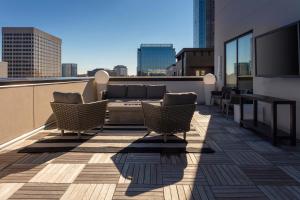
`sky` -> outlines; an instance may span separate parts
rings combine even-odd
[[[178,53],[182,48],[192,47],[193,33],[193,17],[192,0],[0,0],[0,27],[10,26],[35,27],[58,37],[62,39],[62,63],[78,63],[78,73],[86,73],[87,70],[91,70],[97,68],[107,68],[111,69],[117,65],[123,65],[127,66],[130,74],[136,74],[137,58],[137,48],[143,43],[172,43]]]

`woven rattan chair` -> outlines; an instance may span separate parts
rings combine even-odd
[[[167,136],[177,133],[184,132],[184,140],[186,140],[186,134],[190,129],[190,125],[196,106],[195,104],[181,105],[164,106],[157,104],[142,102],[142,106],[144,115],[145,126],[147,127],[148,131],[147,136],[152,131],[157,132],[155,133],[163,134],[164,138],[164,142],[167,142]]]
[[[80,104],[76,104],[58,103],[52,102],[50,103],[54,114],[56,118],[58,129],[61,130],[61,134],[63,135],[65,130],[76,132],[80,138],[81,133],[92,129],[100,126],[102,131],[105,120],[105,116],[107,104],[107,100],[102,100],[104,101],[99,101],[90,103]]]

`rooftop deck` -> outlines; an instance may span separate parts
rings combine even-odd
[[[195,113],[192,123],[193,128],[187,137],[193,147],[200,147],[204,144],[209,146],[216,152],[212,153],[176,153],[170,154],[150,153],[102,153],[85,151],[79,152],[72,152],[18,153],[19,149],[27,146],[34,145],[38,140],[49,139],[58,139],[62,137],[68,137],[66,141],[74,139],[72,135],[60,136],[60,132],[55,129],[41,131],[37,134],[25,140],[7,147],[1,151],[0,160],[0,193],[1,199],[131,199],[229,199],[300,199],[300,157],[297,149],[273,147],[270,143],[262,139],[251,132],[240,128],[232,120],[228,120],[210,108],[202,106]],[[102,133],[95,131],[96,135],[89,136],[77,144],[87,148],[92,144],[99,145],[96,141],[100,139],[111,140],[117,139],[126,141],[130,145],[130,139],[134,140],[144,134],[142,130],[137,131],[111,130],[105,129]],[[122,133],[132,133],[130,137],[122,137]],[[157,137],[154,133],[150,138]]]

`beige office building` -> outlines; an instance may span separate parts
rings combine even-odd
[[[7,78],[8,76],[8,63],[6,62],[0,62],[0,78]]]
[[[8,78],[49,77],[61,77],[61,39],[42,31],[32,27],[2,27],[2,60],[8,63]]]

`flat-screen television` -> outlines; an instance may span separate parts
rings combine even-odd
[[[267,77],[291,77],[300,76],[299,53],[300,52],[299,47],[299,34],[298,29],[299,23],[295,23],[276,30],[262,35],[255,38],[255,46],[256,76]]]

